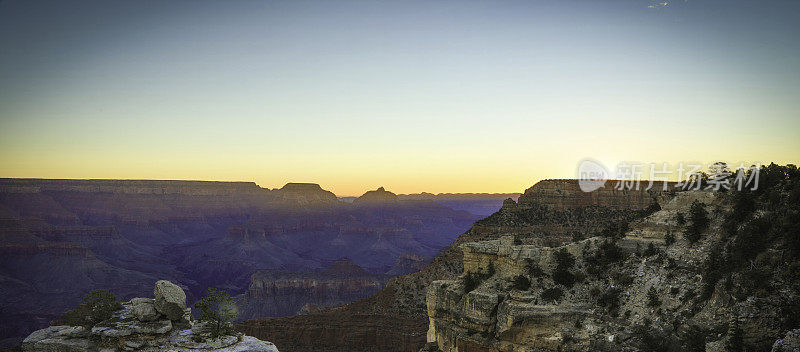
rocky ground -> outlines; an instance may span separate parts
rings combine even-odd
[[[277,348],[271,343],[240,334],[225,336],[213,337],[206,322],[197,322],[192,318],[191,309],[186,307],[186,296],[181,288],[167,281],[157,281],[154,291],[155,298],[135,298],[122,304],[122,308],[114,312],[110,318],[91,327],[59,325],[35,331],[23,340],[22,350],[32,352],[79,352],[102,351],[140,351],[144,352],[167,351],[268,352],[278,352]]]
[[[464,273],[458,279],[437,281],[430,285],[427,295],[427,313],[430,318],[426,351],[723,351],[799,351],[795,313],[798,306],[798,278],[789,271],[767,269],[796,265],[779,235],[772,235],[760,254],[739,268],[730,262],[742,256],[731,255],[727,261],[717,258],[735,250],[737,237],[726,232],[734,208],[729,197],[704,191],[680,192],[661,199],[661,210],[631,224],[623,236],[596,236],[557,246],[525,245],[509,236],[500,239],[462,244]],[[708,228],[695,243],[683,235],[687,226],[682,218],[690,214],[695,203],[702,204],[709,217]],[[753,220],[771,212],[783,215],[781,223],[791,218],[793,210],[785,211],[786,203],[772,202],[768,210],[752,212]],[[749,225],[743,221],[738,233]],[[771,197],[780,199],[781,191]]]

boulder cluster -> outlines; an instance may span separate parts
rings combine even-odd
[[[33,332],[23,342],[23,351],[38,352],[62,351],[67,352],[102,351],[200,351],[235,352],[277,352],[277,348],[271,343],[240,334],[213,338],[205,323],[194,321],[190,308],[186,306],[186,295],[180,287],[166,280],[156,282],[154,290],[154,298],[134,298],[122,304],[122,309],[115,312],[112,317],[89,328],[81,326],[53,326]]]

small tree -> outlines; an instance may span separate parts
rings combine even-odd
[[[676,239],[673,233],[671,232],[672,231],[668,232],[664,239],[665,241],[665,245],[668,246],[669,246],[676,242],[675,241]]]
[[[465,293],[468,293],[474,290],[480,284],[480,280],[479,279],[476,275],[469,271],[467,271],[463,278],[464,290]]]
[[[651,287],[648,292],[647,294],[648,302],[648,306],[652,307],[656,307],[660,306],[662,302],[661,301],[659,297],[658,293],[655,287]]]
[[[122,305],[116,301],[114,294],[107,290],[101,289],[97,289],[91,291],[83,297],[84,303],[79,307],[73,310],[67,312],[54,323],[58,325],[83,326],[89,328],[96,324],[108,319],[112,316],[114,312],[122,308]]]
[[[684,234],[687,240],[692,244],[699,240],[703,232],[708,228],[710,220],[709,220],[707,212],[704,205],[696,200],[692,204],[690,210],[690,224]]]
[[[529,289],[531,285],[531,284],[530,280],[525,276],[523,275],[519,275],[514,278],[512,288],[516,290],[525,291]]]
[[[566,287],[571,287],[575,281],[575,277],[569,270],[575,265],[575,257],[563,248],[561,249],[553,253],[553,256],[556,266],[552,273],[552,277],[555,283],[563,285]]]
[[[212,327],[212,335],[216,337],[232,333],[230,322],[238,316],[238,310],[233,300],[226,291],[209,287],[204,297],[194,305],[198,309],[202,312],[201,320],[210,322]]]

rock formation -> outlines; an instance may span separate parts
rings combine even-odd
[[[156,282],[154,290],[154,294],[155,298],[154,305],[155,310],[162,314],[172,321],[177,320],[181,318],[185,312],[186,308],[186,296],[183,290],[178,286],[166,280],[161,280]]]
[[[277,348],[271,343],[239,334],[228,336],[213,337],[205,322],[194,322],[191,318],[190,308],[183,308],[178,316],[173,316],[181,304],[181,297],[185,301],[185,294],[178,286],[163,280],[157,282],[154,291],[157,298],[135,298],[123,304],[121,309],[113,313],[112,317],[89,328],[82,326],[53,326],[33,332],[23,341],[22,350],[30,352],[80,352],[103,351],[150,351],[245,352],[278,352]],[[176,327],[175,323],[179,323],[188,317],[187,326],[183,328]]]
[[[670,351],[791,350],[798,345],[796,331],[783,335],[787,328],[795,328],[798,320],[787,313],[799,310],[796,280],[780,272],[771,273],[756,271],[760,267],[772,267],[791,257],[780,258],[774,248],[786,248],[777,235],[764,248],[768,254],[738,269],[731,263],[721,261],[723,243],[731,252],[737,245],[727,229],[729,198],[705,191],[692,191],[659,197],[662,209],[632,224],[622,236],[596,236],[554,246],[521,243],[512,236],[461,244],[463,272],[459,278],[432,282],[427,291],[427,310],[429,321],[426,350],[447,352],[466,351]],[[680,235],[685,227],[679,215],[693,213],[696,204],[711,210],[709,230],[695,243]],[[626,194],[620,202],[603,196],[591,200],[614,206],[625,204],[641,207],[648,203]],[[568,196],[557,202],[559,208],[585,204],[586,198]],[[771,209],[782,213],[786,203],[777,202]],[[549,199],[559,192],[544,187]],[[713,274],[727,269],[728,276]]]
[[[368,297],[379,291],[385,284],[390,276],[371,274],[346,259],[335,262],[323,272],[298,272],[267,270],[262,270],[253,274],[249,288],[244,294],[236,297],[237,305],[239,309],[239,319],[246,319],[264,317],[285,317],[338,306],[360,299]]]
[[[250,335],[268,337],[281,348],[299,352],[315,350],[312,340],[331,351],[416,351],[425,345],[428,318],[425,300],[427,287],[435,280],[454,279],[462,273],[461,251],[457,246],[469,242],[496,239],[513,232],[523,243],[558,244],[572,241],[574,233],[594,234],[617,222],[626,222],[644,216],[643,209],[667,192],[643,192],[649,199],[635,197],[636,201],[600,201],[606,197],[589,196],[589,202],[560,202],[558,206],[550,207],[538,206],[539,202],[521,202],[518,207],[513,200],[500,210],[488,217],[475,223],[471,228],[456,239],[452,246],[440,252],[427,267],[419,272],[391,279],[383,289],[373,296],[332,310],[287,318],[250,320],[239,324],[239,329]],[[566,183],[555,180],[544,180],[531,188],[554,189],[560,185],[568,185],[570,190],[579,190],[576,179]],[[403,328],[383,328],[386,321],[392,321]],[[529,199],[535,201],[536,193],[532,192]],[[337,331],[329,336],[324,331]],[[351,336],[347,340],[341,336]]]
[[[391,192],[385,190],[384,187],[380,187],[373,191],[369,191],[354,200],[352,204],[359,205],[379,205],[387,203],[393,203],[398,201],[397,195]]]

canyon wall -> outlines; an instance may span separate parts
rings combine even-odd
[[[378,292],[385,284],[390,276],[372,274],[345,259],[338,261],[322,272],[297,272],[270,270],[260,270],[252,275],[251,282],[246,292],[236,298],[239,314],[237,319],[242,320],[263,317],[284,317],[337,306],[368,297]]]
[[[318,350],[307,342],[317,339],[319,345],[333,351],[416,351],[425,345],[428,317],[425,294],[432,281],[446,279],[454,279],[463,272],[462,251],[458,246],[469,242],[498,239],[502,236],[512,234],[520,241],[528,245],[552,244],[557,245],[572,242],[575,237],[588,237],[618,222],[626,222],[645,216],[643,210],[668,192],[644,192],[635,196],[603,189],[594,192],[607,192],[604,196],[582,195],[576,180],[546,180],[538,183],[525,192],[529,195],[518,203],[511,199],[505,201],[501,209],[490,216],[477,222],[454,241],[453,245],[443,250],[421,271],[389,280],[388,284],[374,296],[331,310],[302,316],[276,319],[253,319],[240,324],[239,329],[253,335],[275,342],[279,348],[302,352]],[[387,321],[397,321],[404,329],[380,329]],[[557,198],[555,206],[545,205]],[[613,200],[616,196],[624,197],[621,201]],[[325,331],[337,331],[329,335]],[[346,340],[340,336],[350,336]]]

